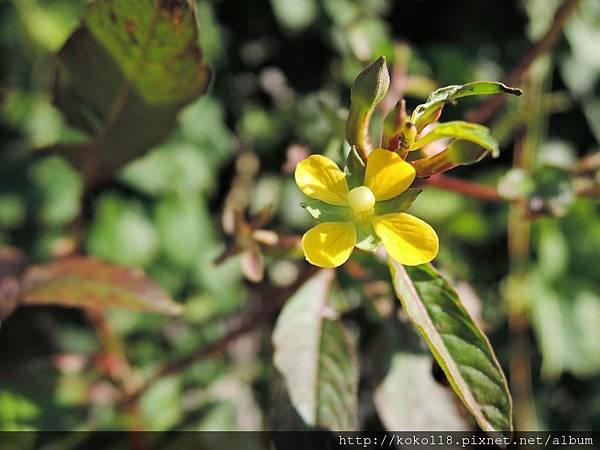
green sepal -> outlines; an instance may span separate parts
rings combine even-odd
[[[318,200],[310,199],[299,204],[305,209],[306,209],[313,218],[320,222],[348,222],[352,221],[352,216],[350,210],[343,206],[336,206],[325,203]]]
[[[375,216],[398,212],[402,212],[408,210],[417,197],[422,191],[422,189],[416,188],[410,188],[395,198],[389,200],[377,202],[375,205]]]
[[[484,95],[506,93],[519,96],[523,93],[520,89],[507,86],[502,83],[483,81],[479,81],[460,85],[453,85],[444,87],[432,92],[425,103],[418,106],[413,112],[411,116],[411,120],[417,127],[419,132],[427,125],[437,120],[445,103],[459,98],[476,95]]]
[[[380,238],[376,234],[370,222],[364,221],[356,224],[357,242],[355,246],[359,249],[364,251],[371,252],[375,252],[379,247],[381,243]]]
[[[358,153],[355,146],[352,147],[347,157],[344,172],[349,189],[364,185],[365,165]]]
[[[389,87],[390,79],[386,63],[385,57],[381,56],[367,67],[357,76],[351,88],[351,107],[346,127],[346,137],[350,145],[355,145],[362,149],[369,150],[373,148],[369,135],[369,127],[371,118],[376,107],[384,97]]]

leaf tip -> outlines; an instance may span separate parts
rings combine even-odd
[[[523,94],[523,90],[519,88],[511,87],[508,86],[504,84],[501,84],[501,90],[506,93],[517,96],[521,96]]]

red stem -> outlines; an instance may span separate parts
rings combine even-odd
[[[512,86],[518,84],[526,71],[539,57],[551,49],[557,41],[561,34],[567,20],[579,4],[580,0],[566,0],[557,10],[552,23],[544,35],[508,74],[505,79],[505,84]],[[506,100],[506,94],[491,97],[483,103],[476,109],[467,114],[467,119],[472,122],[483,123],[487,122],[502,105]]]
[[[504,202],[505,200],[501,197],[500,197],[495,188],[477,183],[443,175],[439,174],[431,177],[424,181],[427,185],[450,191],[456,192],[471,197],[492,202]]]

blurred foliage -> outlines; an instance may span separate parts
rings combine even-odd
[[[34,264],[72,253],[78,217],[88,223],[81,250],[109,262],[141,268],[186,310],[180,318],[115,310],[105,316],[110,328],[122,338],[129,362],[144,378],[165,363],[215,341],[226,333],[230,316],[247,315],[295,280],[303,264],[298,252],[283,250],[279,253],[264,245],[265,280],[253,285],[244,279],[238,254],[219,265],[211,264],[234,240],[228,231],[228,204],[251,220],[264,206],[272,206],[266,227],[287,235],[302,233],[312,221],[298,204],[303,200],[290,175],[296,162],[309,153],[322,153],[341,163],[346,149],[344,123],[350,104],[350,84],[366,63],[384,54],[390,66],[405,71],[404,94],[410,111],[435,87],[484,79],[502,79],[549,25],[558,1],[529,0],[458,2],[370,0],[199,0],[197,10],[202,48],[213,74],[208,94],[183,107],[167,137],[121,169],[115,177],[87,191],[82,176],[62,157],[44,155],[44,149],[58,142],[82,143],[87,135],[67,123],[51,99],[57,69],[55,57],[85,15],[85,0],[6,0],[0,3],[0,48],[4,62],[0,71],[0,244],[23,248]],[[583,0],[547,60],[547,73],[533,113],[511,98],[492,123],[492,134],[501,141],[500,158],[453,171],[454,176],[499,187],[503,198],[525,199],[531,207],[531,252],[527,265],[529,303],[525,309],[532,374],[532,391],[539,429],[600,429],[600,213],[597,199],[576,195],[580,176],[600,183],[599,167],[580,169],[578,161],[598,148],[600,137],[600,51],[598,44],[600,5],[596,0]],[[228,348],[152,384],[141,396],[137,417],[120,407],[116,383],[107,374],[102,345],[84,312],[50,307],[19,308],[0,328],[0,429],[128,429],[139,423],[149,430],[179,430],[303,428],[302,421],[291,408],[283,380],[273,364],[269,331],[250,333]],[[343,324],[361,355],[357,427],[367,429],[426,427],[473,427],[461,407],[453,402],[422,342],[408,327],[392,292],[385,266],[357,251],[333,284],[346,305],[326,321]],[[442,243],[436,264],[451,280],[469,280],[471,295],[460,295],[488,335],[503,367],[508,367],[512,342],[507,320],[507,276],[511,262],[507,250],[507,207],[427,186],[410,211],[435,227]],[[526,126],[531,131],[531,116],[542,117],[532,168],[512,170],[513,148]],[[392,407],[406,401],[413,409],[434,399],[455,415],[444,422],[429,409],[410,419]],[[446,120],[459,120],[480,101],[468,99],[444,109]],[[391,383],[392,379],[421,384],[407,397]],[[256,167],[244,167],[244,154],[258,154]]]

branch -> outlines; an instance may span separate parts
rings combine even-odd
[[[504,81],[509,86],[517,85],[532,63],[554,46],[562,32],[567,20],[575,10],[579,4],[581,0],[566,0],[556,12],[552,23],[544,35],[508,74]],[[487,122],[506,100],[506,95],[497,95],[490,98],[484,102],[476,109],[467,114],[467,120],[472,122],[483,123]]]
[[[244,314],[235,317],[235,325],[231,327],[227,334],[220,338],[183,356],[166,363],[152,375],[134,392],[125,399],[125,404],[130,404],[136,401],[157,380],[176,374],[190,366],[206,358],[223,351],[234,341],[268,321],[280,308],[287,299],[311,276],[315,273],[317,269],[307,264],[292,285],[275,291],[274,295],[264,296],[269,299],[265,304],[260,306],[256,312],[248,316]]]
[[[505,200],[500,196],[495,188],[477,183],[457,178],[440,175],[433,176],[426,180],[424,180],[425,184],[431,186],[449,191],[457,192],[466,196],[492,202],[504,202]]]

